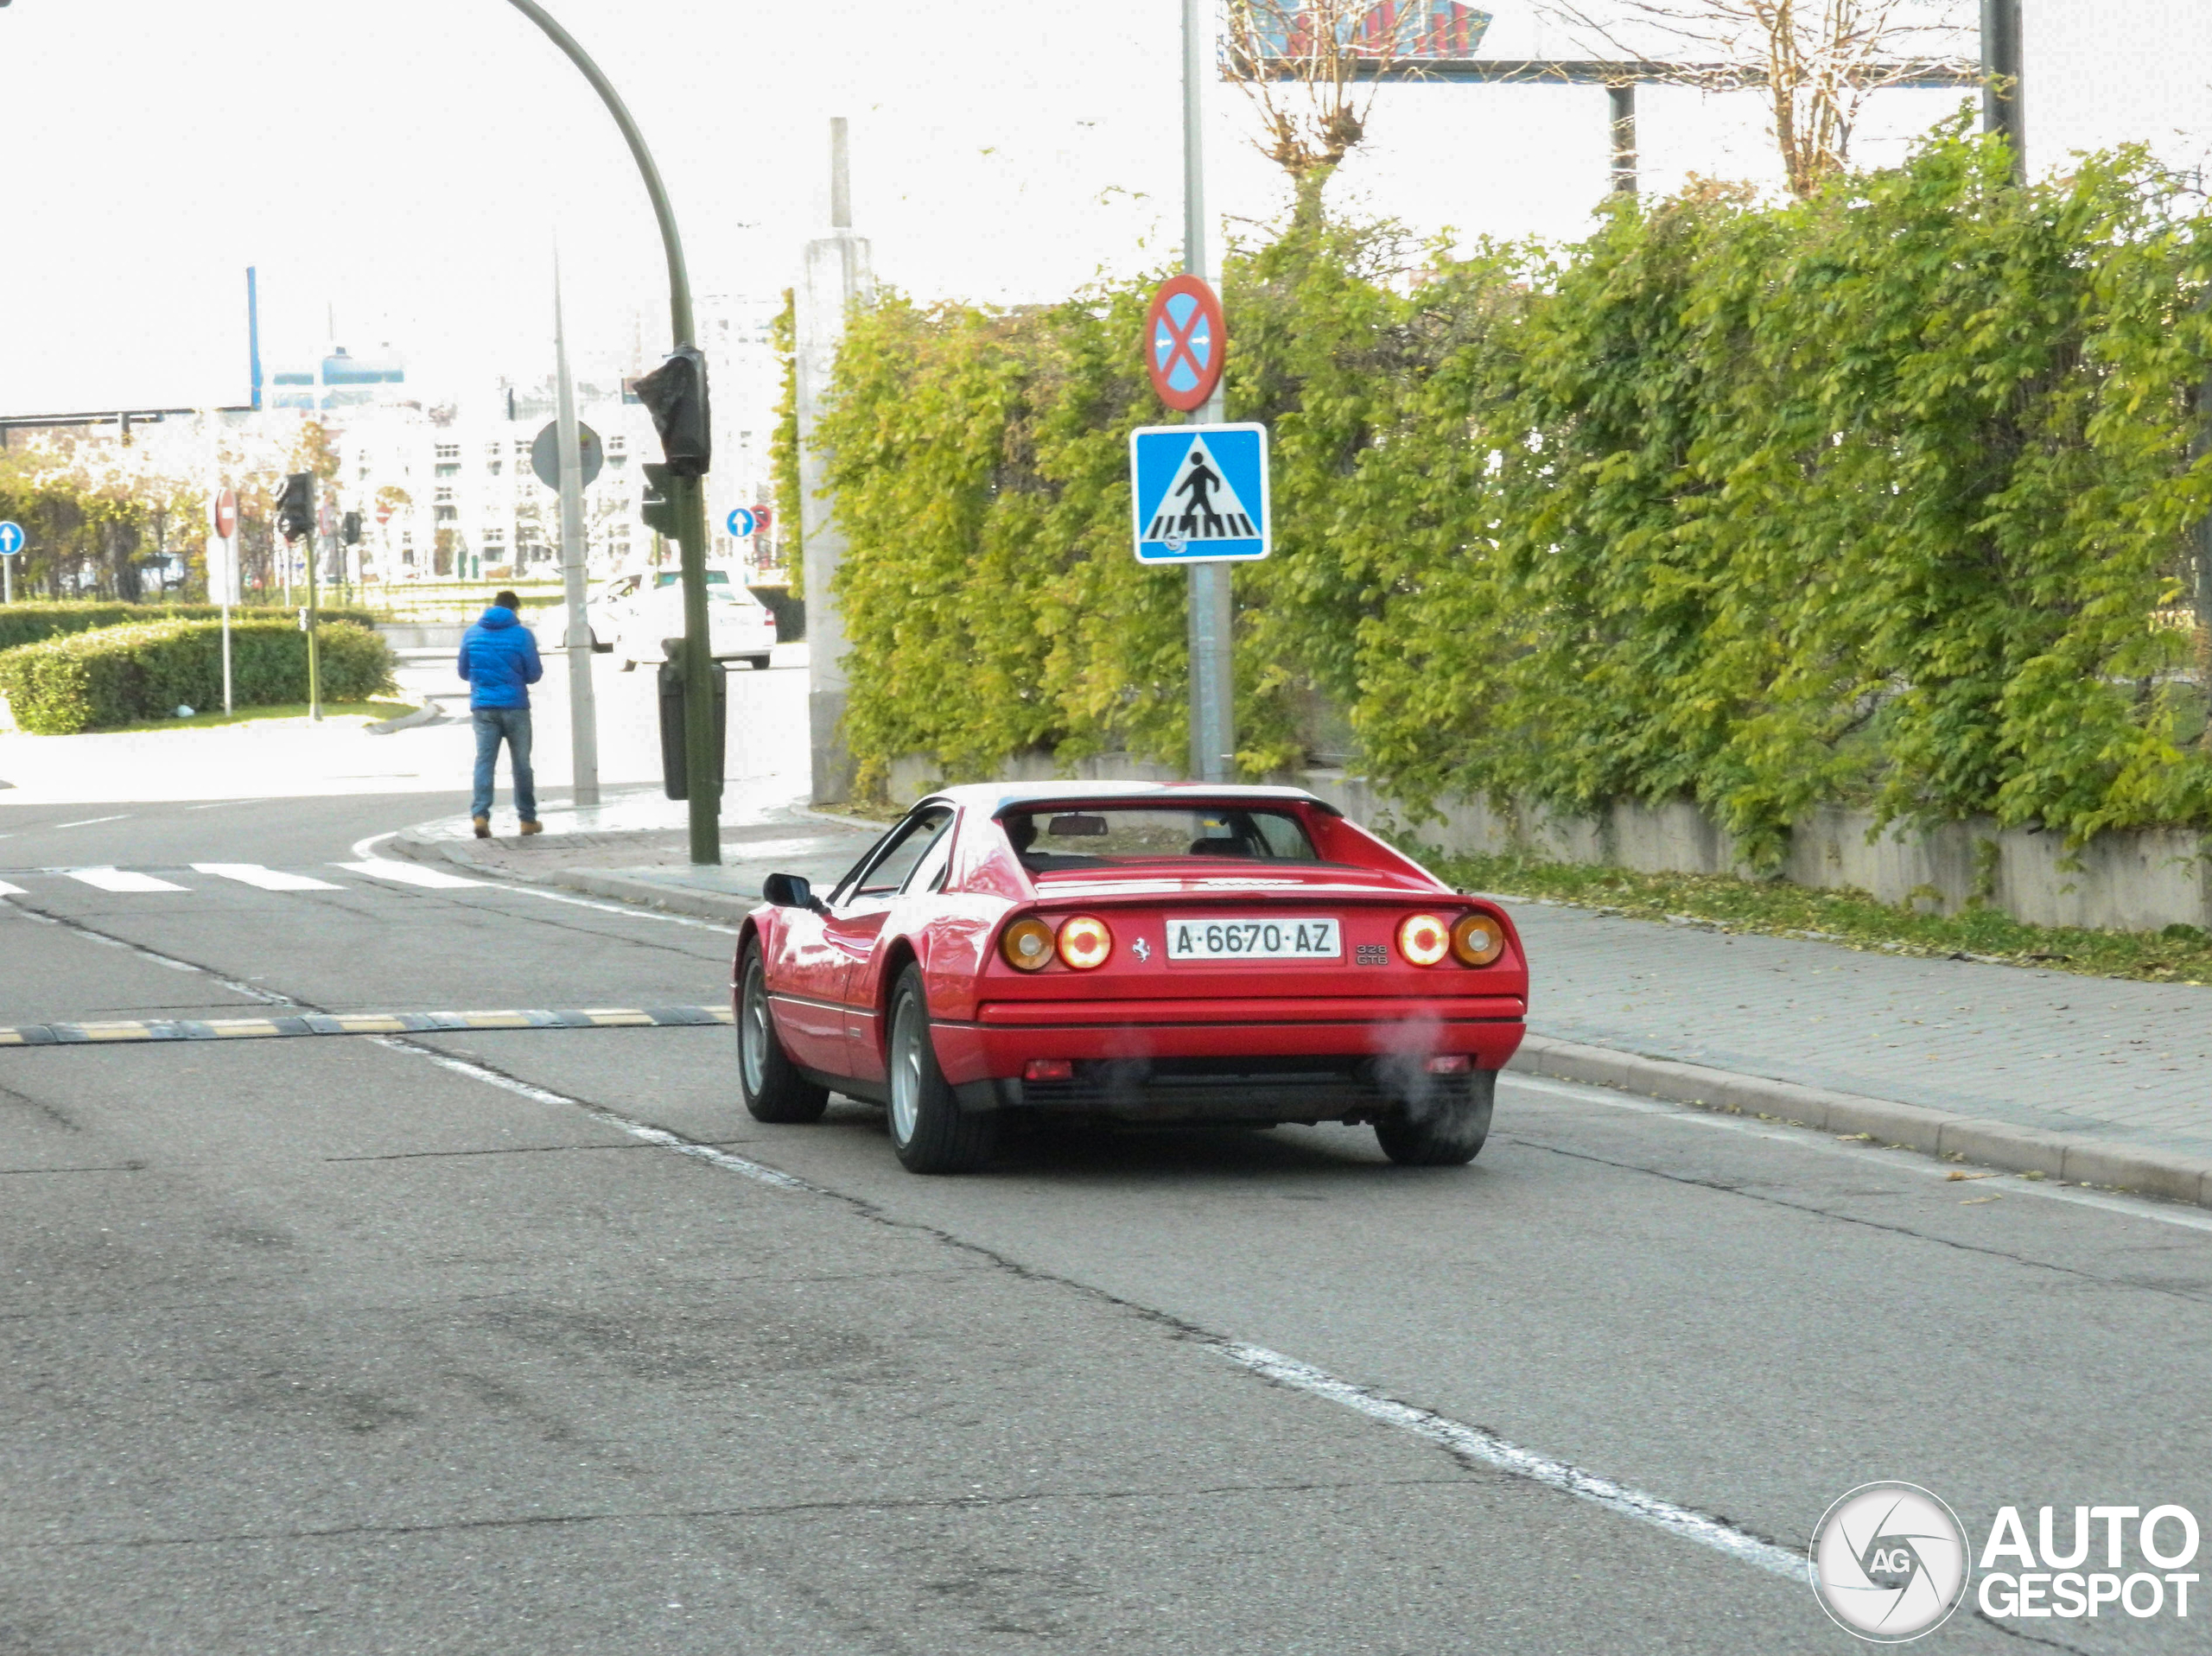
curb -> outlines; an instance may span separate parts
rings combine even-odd
[[[2212,1207],[2212,1159],[2018,1125],[1530,1034],[1507,1068],[1562,1080],[1610,1087],[1653,1098],[1724,1113],[1770,1117],[1847,1136],[1864,1133],[1878,1141],[1941,1158],[1967,1159],[2008,1171],[2038,1174],[2069,1183],[2119,1189]]]
[[[539,876],[524,876],[505,869],[488,867],[469,854],[465,844],[415,839],[410,831],[396,836],[388,846],[393,854],[420,863],[447,862],[487,879],[519,884],[545,885],[736,926],[758,902],[711,892],[693,892],[608,872],[588,870],[556,870]]]
[[[2115,1189],[2212,1208],[2212,1159],[1977,1117],[1529,1033],[1506,1067],[1512,1070],[1615,1089],[1720,1113],[1770,1118],[1844,1136],[1865,1133],[1881,1144],[2074,1184]],[[536,883],[737,925],[753,905],[743,899],[708,892],[683,892],[650,882],[595,871],[556,871]],[[414,840],[404,833],[391,841],[394,851],[417,860],[448,860],[479,873],[512,879],[512,874],[483,868],[460,845]]]
[[[433,702],[389,719],[372,722],[365,727],[368,733],[387,734],[434,722],[442,716],[442,712]]]

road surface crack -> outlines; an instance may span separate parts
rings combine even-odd
[[[1052,1504],[1102,1503],[1138,1501],[1184,1501],[1263,1495],[1331,1494],[1465,1485],[1461,1476],[1322,1481],[1280,1481],[1198,1487],[1027,1491],[1001,1495],[861,1497],[735,1506],[501,1516],[409,1524],[362,1524],[311,1528],[234,1531],[183,1536],[92,1537],[6,1543],[10,1551],[28,1551],[113,1548],[147,1549],[372,1537],[394,1537],[613,1523],[691,1521],[842,1513],[996,1509]]]
[[[1766,1204],[1844,1224],[1871,1229],[1975,1255],[2038,1269],[2101,1287],[2132,1287],[2202,1304],[2212,1303],[2212,1296],[2134,1278],[2103,1276],[2074,1266],[2032,1258],[2005,1249],[1932,1234],[1908,1226],[1878,1221],[1758,1191],[1717,1179],[1676,1173],[1517,1137],[1502,1141],[1528,1148]]]

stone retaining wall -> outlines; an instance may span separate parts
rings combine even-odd
[[[1824,807],[1797,826],[1783,872],[1784,878],[1813,888],[1857,888],[1885,902],[1954,911],[1977,899],[2029,923],[2151,931],[2177,922],[2212,930],[2212,885],[2205,874],[2212,835],[2177,829],[2105,834],[2069,856],[2062,836],[1970,821],[1917,834],[1894,829],[1872,836],[1872,816],[1866,811]],[[1275,779],[1306,787],[1363,824],[1407,829],[1427,844],[1458,853],[1535,852],[1559,861],[1620,866],[1647,872],[1746,873],[1730,836],[1688,802],[1656,807],[1618,803],[1599,817],[1568,816],[1536,809],[1502,813],[1482,801],[1459,801],[1444,809],[1442,820],[1414,824],[1367,781],[1340,771],[1314,771]],[[1175,780],[1176,770],[1110,754],[1064,766],[1042,752],[1026,755],[1001,768],[1005,781],[1043,781],[1062,777]],[[893,797],[911,800],[936,784],[938,773],[929,760],[911,757],[892,765]]]

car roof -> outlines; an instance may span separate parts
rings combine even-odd
[[[920,803],[937,799],[991,816],[1021,806],[1116,803],[1172,805],[1306,805],[1334,815],[1343,815],[1336,806],[1304,790],[1281,786],[1128,780],[1033,782],[961,784],[939,790]]]

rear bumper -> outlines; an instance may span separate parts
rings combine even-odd
[[[939,1067],[970,1108],[1042,1107],[1113,1114],[1230,1119],[1330,1120],[1387,1107],[1429,1057],[1465,1056],[1481,1070],[1503,1069],[1525,1034],[1523,1003],[1516,996],[1449,1000],[1311,1000],[1086,1003],[986,1003],[976,1022],[938,1022],[933,1030]],[[1033,1059],[1068,1060],[1077,1067],[1073,1082],[1023,1083],[1024,1067]]]

